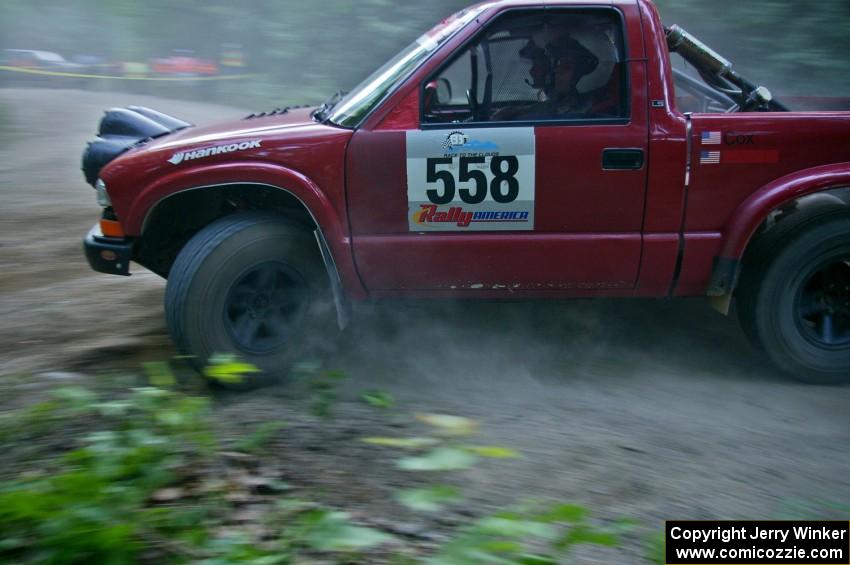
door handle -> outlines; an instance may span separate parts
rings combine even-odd
[[[645,154],[643,149],[635,148],[609,148],[603,150],[602,161],[602,166],[603,170],[638,170],[642,169],[645,161]]]

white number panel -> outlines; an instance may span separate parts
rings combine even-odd
[[[408,216],[410,232],[447,231],[526,231],[534,229],[535,177],[535,145],[534,128],[485,128],[432,131],[407,131],[407,146]]]

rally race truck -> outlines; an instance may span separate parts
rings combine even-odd
[[[280,377],[300,354],[306,336],[346,326],[353,302],[380,298],[527,299],[586,297],[706,297],[726,314],[734,306],[746,335],[782,370],[803,381],[834,384],[850,381],[850,113],[832,110],[798,112],[740,74],[731,63],[679,26],[665,27],[650,0],[502,0],[475,5],[440,22],[348,93],[338,93],[319,106],[282,108],[211,127],[198,127],[146,107],[109,109],[83,156],[83,171],[103,209],[101,221],[85,236],[86,257],[95,271],[128,276],[131,260],[166,278],[165,309],[168,328],[178,348],[202,368],[214,354],[231,353],[263,370],[256,384]]]

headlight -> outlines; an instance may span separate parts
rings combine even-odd
[[[98,204],[102,207],[111,207],[111,201],[107,192],[105,182],[101,179],[97,179],[94,187],[96,191],[96,196]]]

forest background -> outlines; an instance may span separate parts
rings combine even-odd
[[[402,2],[390,0],[325,0],[319,4],[300,0],[248,0],[238,3],[227,0],[4,0],[0,9],[0,48],[35,49],[57,52],[67,58],[96,57],[106,61],[143,62],[184,52],[217,62],[229,45],[239,45],[246,66],[239,71],[250,76],[244,80],[176,83],[136,81],[102,81],[87,87],[108,91],[119,90],[227,103],[241,108],[264,109],[276,105],[320,102],[335,91],[350,89],[391,56],[444,17],[469,4],[464,0],[432,0],[428,2]],[[749,0],[745,2],[725,0],[656,0],[666,25],[679,23],[735,63],[736,67],[753,81],[768,86],[777,95],[850,96],[850,38],[846,24],[850,15],[850,3],[845,0]],[[10,73],[1,74],[0,83],[9,83]]]

